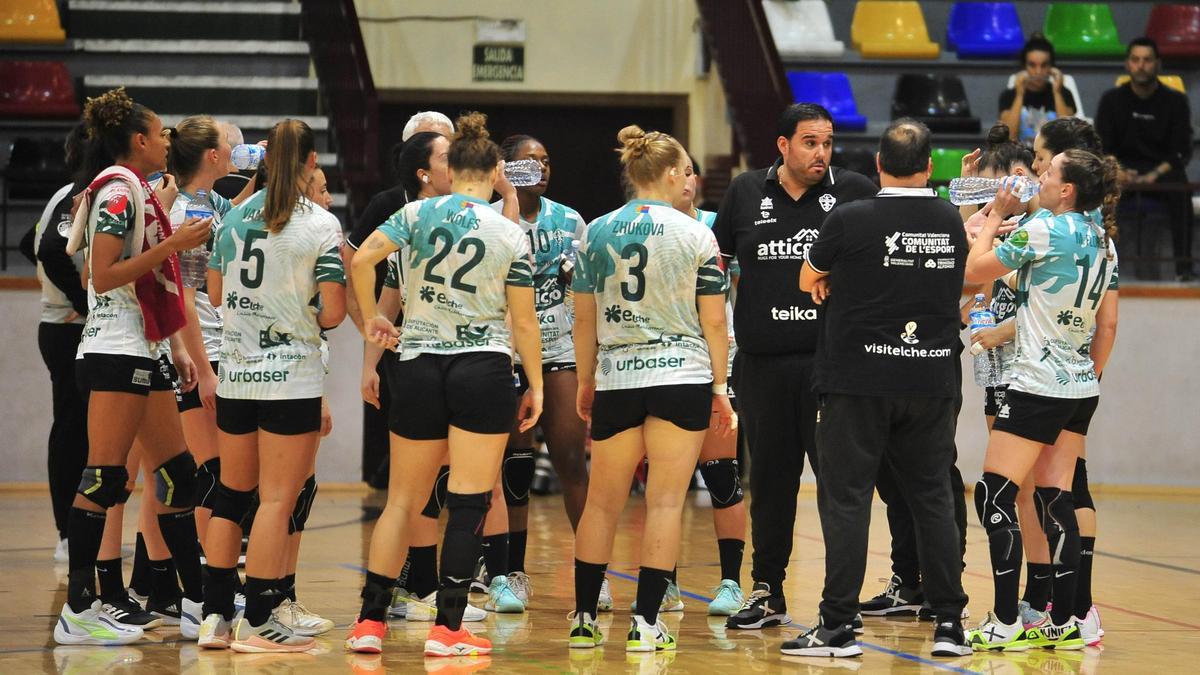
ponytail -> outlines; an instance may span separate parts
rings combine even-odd
[[[308,157],[315,150],[315,139],[311,129],[303,120],[287,119],[273,126],[268,138],[268,152],[266,156],[267,177],[264,210],[264,219],[268,232],[277,234],[282,231],[304,193],[303,176]]]
[[[1076,190],[1075,209],[1082,212],[1090,211],[1101,207],[1103,218],[1101,226],[1106,253],[1110,239],[1115,242],[1117,235],[1116,211],[1120,195],[1118,179],[1120,165],[1112,155],[1101,157],[1085,150],[1072,149],[1063,153],[1062,176],[1063,181],[1074,185]]]

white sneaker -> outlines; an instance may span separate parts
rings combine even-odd
[[[104,646],[129,644],[142,638],[144,633],[141,628],[120,625],[103,612],[101,602],[97,599],[89,608],[77,613],[71,610],[70,605],[64,604],[54,630],[54,640],[61,645],[99,645]]]
[[[1028,634],[1020,618],[1012,626],[1000,622],[990,610],[985,619],[978,628],[967,632],[965,638],[975,651],[1028,651],[1031,646]]]
[[[53,557],[53,561],[56,563],[68,563],[69,561],[68,539],[62,538],[57,543]]]
[[[598,612],[613,612],[613,599],[610,588],[609,580],[605,577],[602,582],[600,593],[598,597],[597,608]]]
[[[185,597],[180,600],[180,610],[179,628],[182,638],[186,640],[197,640],[202,618],[202,603],[190,600]]]
[[[436,602],[437,591],[435,591],[422,598],[410,596],[407,602],[406,620],[412,622],[434,622],[437,613]],[[488,616],[486,611],[468,603],[464,611],[462,622],[484,622]]]
[[[633,615],[627,639],[626,652],[646,652],[669,651],[675,650],[677,645],[675,637],[670,635],[664,622],[660,619],[652,626],[641,615]]]
[[[235,592],[234,601],[235,613],[240,612],[244,612],[246,604],[246,597],[244,593],[240,592]]]
[[[393,618],[402,619],[406,618],[409,602],[412,598],[411,594],[405,589],[397,587],[393,589],[392,602],[388,611],[388,617]]]
[[[213,613],[205,617],[199,629],[198,640],[198,647],[209,649],[225,649],[229,647],[231,640],[231,623],[218,613]]]
[[[529,576],[524,572],[513,572],[508,575],[509,587],[518,598],[524,605],[528,605],[529,598],[532,596],[531,584]]]
[[[1103,631],[1101,627],[1099,614],[1094,604],[1082,619],[1078,619],[1078,623],[1081,632],[1082,638],[1086,646],[1093,646],[1097,645],[1101,642],[1103,635]]]
[[[483,558],[481,555],[477,562],[475,575],[470,585],[469,590],[470,593],[488,593],[490,586],[489,580],[490,578]]]
[[[277,619],[280,623],[289,628],[298,635],[305,636],[316,636],[329,631],[335,626],[333,621],[322,617],[310,611],[301,602],[285,599],[275,611]]]

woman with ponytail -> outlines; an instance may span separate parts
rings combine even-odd
[[[588,226],[572,283],[575,299],[574,339],[579,387],[575,404],[580,417],[591,422],[592,464],[586,505],[575,536],[575,608],[571,615],[570,648],[595,648],[605,641],[596,622],[597,605],[617,529],[636,467],[646,458],[651,466],[646,492],[646,519],[636,605],[627,636],[626,649],[632,652],[674,650],[677,642],[657,615],[679,553],[683,504],[714,409],[721,434],[734,434],[737,423],[727,396],[728,336],[725,311],[726,277],[720,265],[718,245],[710,229],[674,208],[687,186],[687,153],[672,136],[628,125],[618,133],[620,159],[636,197],[620,209],[596,219]],[[606,308],[604,322],[598,322],[598,307]]]
[[[325,376],[322,331],[337,327],[345,316],[344,273],[340,253],[342,238],[338,220],[304,195],[316,166],[315,135],[302,120],[283,120],[270,131],[266,187],[226,214],[208,262],[209,299],[224,310],[216,415],[221,472],[205,545],[208,573],[199,646],[247,652],[296,652],[312,648],[312,638],[288,627],[273,613],[280,595],[291,591],[286,573],[298,502],[308,502],[301,493],[315,491],[310,478],[322,424],[322,398]],[[256,487],[259,501],[246,556],[245,614],[232,625],[241,530],[239,524],[251,506]]]
[[[503,175],[500,151],[488,137],[485,115],[474,112],[460,117],[448,155],[452,194],[409,203],[369,236],[352,258],[354,291],[363,313],[364,340],[399,352],[394,377],[406,385],[392,394],[390,473],[387,503],[372,536],[361,609],[345,645],[356,652],[380,653],[386,629],[386,612],[411,539],[411,523],[432,489],[447,452],[450,468],[446,506],[449,513],[442,549],[436,620],[425,641],[426,656],[455,656],[491,653],[491,641],[474,636],[462,625],[473,570],[481,549],[481,533],[517,404],[510,359],[514,346],[529,370],[530,386],[519,409],[524,431],[536,424],[542,408],[541,351],[528,240],[516,224],[491,209],[487,201]],[[375,297],[375,266],[396,250],[402,250],[402,268],[407,304],[402,332],[394,326],[394,317],[379,314]]]
[[[170,136],[155,113],[130,99],[121,88],[88,100],[83,116],[89,140],[85,155],[85,180],[90,182],[71,231],[67,253],[86,247],[89,312],[80,347],[89,395],[88,460],[68,522],[69,576],[67,599],[53,633],[58,644],[124,645],[143,636],[140,628],[119,625],[103,612],[95,591],[96,564],[108,509],[128,500],[126,461],[136,438],[145,451],[144,461],[154,469],[156,485],[164,507],[157,520],[183,582],[181,633],[192,640],[197,634],[201,579],[192,502],[196,468],[182,434],[169,369],[159,365],[162,344],[186,323],[179,285],[178,252],[201,245],[209,236],[209,222],[193,218],[174,231],[167,215],[178,191],[174,179],[167,174],[159,190],[151,190],[144,177],[165,169]],[[189,362],[179,364],[186,387],[194,386],[194,369]]]
[[[1085,643],[1076,595],[1081,559],[1081,544],[1072,486],[1075,469],[1099,396],[1099,380],[1112,349],[1117,324],[1116,255],[1110,228],[1118,197],[1116,161],[1081,150],[1068,150],[1053,157],[1041,175],[1040,205],[1045,209],[1013,231],[997,248],[992,246],[1002,220],[1017,209],[1019,200],[1008,187],[980,212],[985,220],[968,256],[966,281],[980,284],[1017,271],[1017,346],[1004,403],[998,408],[984,461],[984,474],[974,490],[978,515],[989,536],[995,591],[994,609],[969,639],[976,650],[1081,649]],[[1027,629],[1018,612],[1017,592],[1022,538],[1015,507],[1017,491],[1031,476],[1040,519],[1053,555],[1053,603],[1048,620]],[[1104,223],[1098,223],[1088,214],[1100,207]]]

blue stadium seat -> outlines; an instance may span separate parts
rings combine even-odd
[[[836,129],[840,131],[862,131],[866,129],[867,118],[859,114],[848,76],[844,73],[833,72],[790,71],[787,75],[793,94],[794,100],[799,103],[816,103],[825,107],[833,116]]]
[[[959,58],[1013,58],[1021,52],[1025,39],[1015,6],[1009,2],[956,2],[951,9],[947,30],[947,41],[950,48],[957,52]]]

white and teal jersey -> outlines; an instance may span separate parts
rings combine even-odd
[[[236,399],[273,400],[314,398],[322,395],[325,372],[321,356],[322,340],[316,319],[319,282],[346,283],[340,252],[342,237],[337,218],[302,196],[281,233],[268,233],[263,217],[266,190],[260,191],[227,214],[218,233],[208,268],[222,272],[223,312],[224,324],[220,355],[218,396]]]
[[[211,304],[207,291],[206,284],[196,288],[195,305],[207,358],[210,362],[218,361],[222,334],[222,321],[220,311]],[[207,243],[197,248],[204,259],[210,258],[219,228],[224,217],[234,207],[231,202],[215,192],[209,192],[209,201],[215,212],[212,228],[212,236]],[[173,228],[178,229],[186,220],[186,210],[195,199],[195,195],[180,190],[170,212],[170,218]],[[190,251],[180,255],[195,254],[198,252]]]
[[[726,278],[719,265],[719,248],[710,229],[664,202],[635,200],[589,224],[578,258],[572,286],[576,293],[593,293],[597,309],[597,335],[599,344],[597,390],[625,389],[678,384],[708,383],[713,380],[710,354],[699,323],[696,295],[723,295],[727,289]]]
[[[541,350],[543,363],[570,363],[575,361],[572,335],[573,313],[566,303],[567,285],[560,281],[561,264],[565,253],[571,251],[573,241],[581,239],[585,228],[584,219],[573,209],[541,196],[538,216],[533,223],[521,217],[519,224],[529,241],[533,257],[535,298],[541,334]],[[499,213],[504,203],[502,199],[492,205]]]
[[[400,360],[408,360],[423,354],[454,354],[485,351],[512,353],[510,330],[505,320],[508,308],[506,286],[533,287],[530,245],[518,226],[491,209],[488,203],[459,193],[411,202],[395,213],[378,229],[405,253],[399,271],[407,300],[398,352]]]
[[[1008,268],[1018,270],[1016,295],[1017,317],[1016,355],[1006,382],[1015,390],[1049,397],[1075,399],[1099,395],[1099,387],[1089,349],[1097,311],[1116,274],[1116,253],[1111,241],[1105,246],[1103,230],[1086,215],[1070,212],[1059,216],[1035,217],[1019,226],[996,250],[997,258]]]

